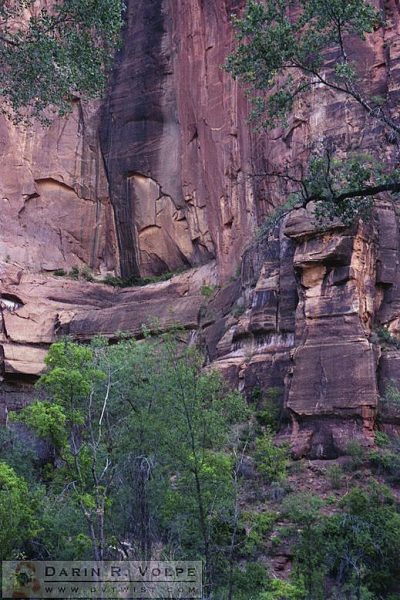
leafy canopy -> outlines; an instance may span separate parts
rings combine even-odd
[[[249,0],[242,18],[233,18],[239,44],[235,52],[229,56],[226,68],[248,86],[252,92],[270,92],[267,98],[260,94],[254,98],[255,116],[263,116],[265,126],[274,126],[286,116],[298,96],[322,84],[350,95],[359,102],[363,100],[355,85],[357,78],[355,65],[348,57],[346,47],[346,36],[353,34],[363,39],[366,33],[372,32],[379,19],[379,15],[369,2],[362,0],[291,0]],[[335,49],[327,69],[327,49]],[[367,105],[370,110],[374,110],[375,106]]]
[[[65,0],[57,2],[50,8],[41,8],[39,0],[0,0],[0,94],[2,98],[1,111],[16,121],[37,117],[45,121],[51,113],[62,115],[70,110],[72,100],[78,96],[95,97],[101,94],[120,36],[124,4],[122,0]]]
[[[162,538],[168,539],[176,555],[202,557],[209,566],[219,524],[231,521],[234,510],[233,470],[235,457],[230,448],[232,429],[247,417],[246,403],[239,393],[227,391],[219,373],[203,370],[203,357],[196,349],[180,347],[170,336],[154,339],[147,338],[142,342],[126,339],[110,346],[100,337],[86,347],[65,339],[52,345],[46,359],[47,371],[39,380],[46,398],[24,408],[16,418],[33,429],[38,436],[50,442],[54,451],[52,464],[47,464],[48,494],[54,501],[43,504],[47,529],[41,538],[50,555],[56,550],[62,557],[91,555],[97,560],[115,556],[116,548],[124,549],[124,540],[130,540],[132,554],[142,557],[152,556],[152,548]],[[76,516],[68,543],[61,548],[53,530],[59,526],[61,497],[64,505],[62,516],[69,522]]]
[[[3,462],[0,462],[0,557],[2,560],[9,559],[15,555],[24,543],[39,531],[39,525],[35,515],[35,498],[28,493],[28,486],[24,479],[18,476],[12,467]]]
[[[368,0],[248,0],[242,18],[234,17],[233,23],[237,33],[238,47],[228,58],[227,69],[246,86],[254,107],[252,117],[263,126],[269,128],[284,124],[295,102],[305,94],[309,95],[318,88],[329,88],[358,104],[368,115],[381,123],[390,140],[399,142],[400,126],[397,120],[392,118],[386,97],[368,95],[359,65],[352,57],[352,47],[356,37],[362,40],[380,24],[380,14]],[[292,165],[290,172],[272,172],[264,175],[285,181],[293,196],[263,228],[262,234],[267,232],[281,216],[299,203],[304,206],[311,201],[317,202],[315,213],[319,226],[327,221],[339,221],[348,226],[361,217],[369,217],[375,196],[383,192],[400,193],[399,171],[387,162],[382,164],[370,157],[353,155],[341,156],[327,139],[312,149],[312,157],[305,174],[301,165]],[[351,145],[357,147],[357,139]]]

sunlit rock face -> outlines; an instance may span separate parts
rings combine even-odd
[[[319,88],[296,104],[287,126],[265,134],[255,134],[247,122],[247,107],[243,92],[221,67],[234,42],[229,15],[243,7],[243,0],[129,0],[123,45],[104,102],[86,105],[77,100],[70,115],[48,127],[18,128],[3,120],[0,125],[0,356],[2,383],[0,387],[0,417],[29,401],[32,381],[42,372],[47,346],[66,333],[83,342],[100,333],[114,339],[117,330],[141,336],[142,325],[156,319],[162,328],[178,322],[206,347],[209,363],[223,372],[229,382],[245,392],[249,400],[261,408],[266,394],[281,398],[284,405],[283,433],[291,439],[296,455],[331,459],[344,451],[350,438],[372,443],[379,399],[391,381],[400,386],[400,353],[395,346],[381,345],[376,331],[385,326],[394,335],[400,335],[399,225],[397,212],[385,197],[378,200],[372,220],[350,230],[336,224],[323,234],[313,218],[312,208],[296,210],[281,220],[262,240],[254,235],[263,218],[286,200],[290,189],[287,180],[254,176],[267,171],[280,171],[289,166],[304,170],[311,152],[324,139],[330,140],[344,157],[349,150],[367,151],[395,161],[397,147],[383,135],[380,124],[366,117],[358,106],[336,93]],[[371,94],[388,94],[393,117],[399,116],[399,8],[394,0],[385,4],[386,26],[352,47]],[[149,275],[188,269],[169,281],[136,288],[115,289],[102,284],[53,276],[55,270],[69,271],[73,267],[89,267],[100,281],[104,274]],[[379,419],[391,431],[400,425],[398,413],[386,409]]]
[[[58,119],[48,128],[43,128],[36,124],[28,129],[21,126],[15,126],[4,119],[0,120],[0,256],[3,261],[19,263],[25,269],[48,272],[63,268],[67,270],[76,265],[87,265],[98,271],[113,271],[117,266],[117,258],[113,212],[108,196],[108,185],[102,161],[97,134],[98,108],[77,103],[67,119]]]

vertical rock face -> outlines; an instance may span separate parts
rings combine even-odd
[[[305,167],[312,149],[327,138],[345,155],[351,150],[372,152],[394,161],[397,148],[382,135],[382,128],[345,97],[320,87],[296,105],[287,127],[256,137],[247,123],[247,108],[243,93],[221,67],[232,46],[231,13],[241,9],[245,0],[128,0],[125,39],[103,106],[76,104],[69,118],[55,121],[50,128],[18,128],[4,121],[0,122],[0,362],[4,381],[0,390],[0,416],[27,401],[32,380],[40,373],[48,345],[64,332],[84,341],[99,333],[112,338],[119,329],[139,336],[142,324],[157,316],[166,328],[177,320],[204,339],[210,362],[217,367],[255,403],[271,393],[282,398],[295,451],[299,455],[330,458],[343,452],[349,439],[372,441],[379,401],[391,381],[400,387],[400,352],[390,336],[400,335],[399,218],[390,201],[380,198],[371,221],[351,230],[337,225],[321,233],[313,219],[312,207],[294,211],[282,219],[262,241],[253,235],[263,216],[285,201],[290,190],[285,180],[253,177],[255,173]],[[354,42],[353,51],[371,94],[387,94],[393,117],[398,117],[400,75],[398,38],[400,17],[396,1],[385,2],[386,25],[363,42]],[[52,278],[53,270],[88,265],[96,274],[153,275],[186,267],[196,267],[168,282],[132,289],[116,290],[101,284]],[[379,418],[384,427],[395,428],[400,424],[399,412],[387,405]],[[201,292],[205,285],[216,290],[209,300]],[[241,264],[241,275],[231,282],[229,278]],[[382,326],[388,341],[382,345]]]
[[[85,107],[77,102],[70,116],[63,120],[56,120],[48,129],[36,125],[28,129],[14,126],[2,117],[0,123],[0,258],[7,262],[16,262],[28,269],[51,272],[57,269],[67,269],[82,264],[99,271],[113,271],[117,266],[114,221],[97,134],[98,111],[95,106]]]
[[[253,190],[250,179],[252,156],[243,94],[222,67],[232,41],[230,14],[241,3],[224,1],[212,3],[195,0],[140,0],[128,3],[126,41],[117,65],[102,124],[102,144],[116,218],[122,274],[155,274],[183,266],[196,265],[217,256],[221,275],[231,274],[245,242],[251,235],[256,223]]]

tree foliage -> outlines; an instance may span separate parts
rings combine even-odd
[[[14,469],[5,463],[0,461],[0,558],[3,560],[15,558],[17,554],[29,540],[39,532],[39,525],[37,517],[35,514],[35,497],[29,494],[28,490],[28,486],[25,480],[17,475]]]
[[[46,120],[52,114],[62,115],[70,110],[73,99],[83,96],[91,98],[100,95],[103,90],[116,48],[119,44],[124,4],[122,0],[62,0],[54,2],[50,8],[42,8],[39,0],[0,0],[0,91],[2,112],[17,121],[37,117]]]
[[[366,35],[382,24],[381,16],[371,3],[365,0],[290,0],[248,0],[242,17],[234,17],[233,22],[237,33],[238,45],[227,61],[227,69],[246,86],[254,106],[252,116],[260,124],[268,128],[284,124],[296,101],[321,87],[332,90],[357,104],[371,117],[380,122],[392,141],[399,143],[400,124],[391,115],[387,97],[368,95],[361,65],[351,56],[354,38],[365,40]],[[391,164],[360,155],[339,156],[336,148],[324,140],[313,150],[308,168],[299,175],[299,165],[293,165],[285,172],[266,172],[263,176],[284,179],[295,195],[280,211],[280,215],[285,214],[296,204],[304,206],[312,201],[317,203],[315,213],[320,225],[338,220],[349,226],[361,217],[368,218],[376,196],[384,191],[396,194],[400,191],[399,171]],[[357,140],[352,140],[352,146],[357,147]]]
[[[52,345],[46,360],[48,369],[38,383],[47,396],[22,410],[17,418],[53,444],[55,457],[47,472],[51,494],[68,500],[70,507],[64,514],[68,520],[76,510],[82,531],[72,527],[72,538],[62,554],[69,556],[72,549],[81,553],[92,548],[92,557],[98,560],[120,555],[141,558],[152,558],[155,546],[162,539],[176,556],[203,558],[206,565],[207,585],[211,584],[216,532],[222,523],[230,523],[234,509],[233,473],[235,457],[230,448],[231,429],[246,417],[246,407],[241,394],[227,391],[218,373],[203,371],[203,358],[195,348],[180,348],[171,337],[156,340],[148,339],[140,343],[127,339],[109,347],[103,339],[95,339],[90,346],[81,346],[66,340]],[[49,528],[57,522],[57,515],[48,504],[45,511]],[[54,549],[57,539],[51,533],[42,545]]]
[[[379,14],[370,3],[363,0],[303,0],[299,2],[282,0],[249,0],[242,18],[234,18],[239,44],[236,50],[228,59],[228,68],[233,75],[239,78],[255,92],[268,91],[268,96],[258,95],[255,100],[257,116],[264,115],[264,125],[269,127],[275,125],[291,110],[294,100],[318,86],[326,86],[336,91],[345,93],[364,106],[367,111],[389,120],[378,101],[368,103],[358,89],[357,69],[348,54],[348,36],[357,36],[363,39],[379,23]],[[334,50],[334,56],[327,58],[327,50]]]
[[[400,582],[398,569],[400,545],[400,516],[395,499],[388,488],[374,482],[365,488],[355,487],[345,494],[333,514],[327,515],[322,512],[323,503],[320,498],[307,494],[290,495],[285,501],[284,514],[294,522],[293,535],[293,542],[295,549],[295,579],[304,586],[306,600],[313,600],[331,598],[346,600],[359,600],[363,598],[387,598],[398,589]]]

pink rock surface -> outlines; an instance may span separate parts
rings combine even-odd
[[[84,341],[99,333],[113,338],[118,330],[140,335],[142,325],[156,318],[164,328],[176,322],[203,337],[211,363],[254,401],[264,401],[272,389],[283,398],[296,453],[329,459],[344,450],[349,437],[371,442],[380,394],[384,394],[389,380],[400,381],[396,372],[400,351],[379,342],[376,330],[383,326],[394,335],[400,335],[399,220],[394,208],[384,197],[378,200],[372,221],[350,231],[336,222],[325,234],[316,225],[311,207],[291,212],[264,241],[255,241],[255,230],[266,214],[285,201],[291,188],[282,179],[252,177],[256,173],[295,167],[303,170],[312,151],[324,138],[332,141],[344,157],[349,150],[368,151],[392,161],[397,148],[381,135],[383,128],[340,94],[319,88],[296,105],[286,127],[259,136],[248,126],[245,94],[221,67],[234,42],[229,15],[243,6],[243,0],[129,0],[124,48],[119,53],[109,90],[102,105],[76,103],[70,116],[45,129],[36,125],[28,130],[0,121],[0,224],[1,358],[3,381],[0,391],[0,405],[16,408],[28,400],[31,381],[40,373],[47,346],[64,333]],[[388,93],[392,116],[399,118],[400,58],[400,14],[396,1],[385,3],[386,26],[351,47],[370,94]],[[101,284],[50,276],[55,269],[68,270],[75,266],[88,267],[96,274],[152,275],[183,268],[190,269],[170,281],[139,288],[114,289]],[[389,411],[383,417],[391,428],[400,420]],[[201,288],[219,286],[208,299]],[[228,281],[240,266],[240,279]]]

